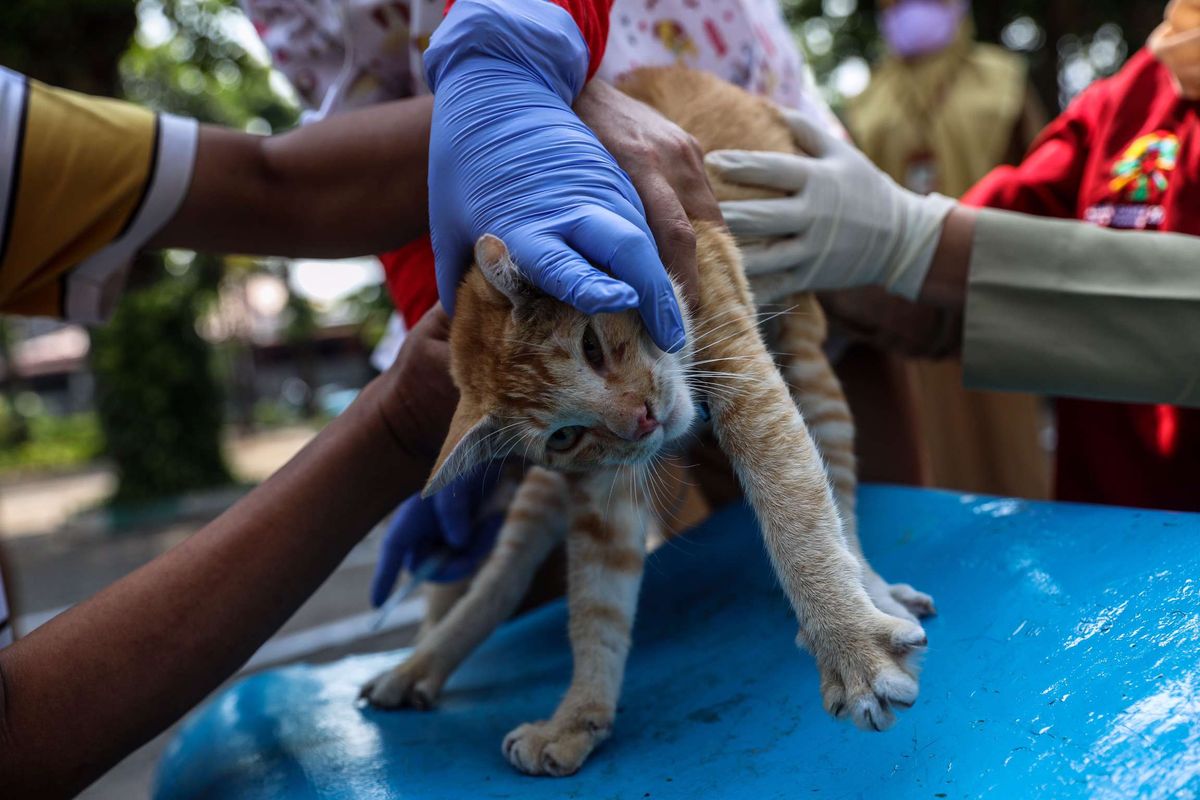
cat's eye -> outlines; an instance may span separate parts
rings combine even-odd
[[[585,328],[581,344],[583,353],[585,358],[591,367],[596,370],[602,369],[604,365],[604,353],[599,341],[590,325]]]
[[[567,426],[556,430],[550,434],[546,444],[547,450],[560,453],[569,451],[579,442],[586,430],[583,426]]]

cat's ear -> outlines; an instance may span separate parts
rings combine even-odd
[[[507,298],[514,308],[519,308],[529,300],[535,293],[534,287],[526,278],[512,259],[508,249],[503,240],[490,234],[485,234],[477,240],[475,247],[475,261],[490,285]]]
[[[493,435],[498,429],[498,424],[492,416],[475,411],[460,401],[453,418],[441,452],[430,477],[422,492],[422,497],[429,497],[477,465],[492,459],[495,444]]]

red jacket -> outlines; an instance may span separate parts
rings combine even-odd
[[[964,203],[1048,216],[1080,219],[1110,228],[1167,231],[1200,235],[1200,104],[1180,99],[1165,68],[1143,49],[1118,74],[1089,88],[1043,132],[1022,165],[995,169],[963,198]],[[1059,438],[1056,472],[1057,497],[1063,500],[1200,511],[1200,410],[1062,399],[1057,402]]]
[[[429,237],[427,235],[402,248],[379,256],[385,270],[387,287],[394,304],[410,329],[438,300],[434,268],[434,257]],[[612,0],[548,0],[567,10],[576,22],[589,50],[589,79],[597,70],[602,59],[607,41]],[[448,0],[446,6],[447,12],[455,0]]]

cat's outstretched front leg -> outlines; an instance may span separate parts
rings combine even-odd
[[[426,710],[434,705],[444,683],[461,662],[500,624],[516,610],[536,571],[564,535],[568,516],[565,481],[561,475],[534,467],[526,475],[512,503],[494,549],[462,598],[426,633],[421,636],[409,658],[396,667],[375,677],[363,687],[360,695],[376,707],[387,708],[411,707]]]
[[[862,562],[865,588],[875,605],[885,613],[914,621],[936,613],[932,597],[906,584],[890,584],[874,570],[864,553],[857,533],[856,497],[857,479],[855,452],[855,428],[849,405],[838,379],[823,350],[828,331],[823,311],[813,294],[801,294],[790,297],[787,302],[791,307],[778,326],[777,350],[781,350],[780,367],[807,426],[823,458],[843,525],[843,533],[851,550]]]
[[[567,538],[569,570],[568,591],[569,631],[574,662],[573,677],[567,693],[550,720],[521,725],[504,737],[503,754],[518,769],[530,775],[566,776],[576,772],[597,745],[610,736],[624,674],[644,562],[645,542],[651,520],[649,513],[638,511],[624,468],[618,472],[576,477],[571,496],[572,523]]]
[[[821,459],[781,376],[760,337],[736,247],[726,232],[698,223],[698,250],[703,284],[701,314],[694,337],[697,363],[719,365],[707,377],[716,434],[731,462],[758,517],[775,570],[799,619],[799,639],[817,659],[825,707],[836,716],[850,716],[861,728],[881,730],[894,723],[893,707],[911,705],[918,692],[914,656],[927,643],[924,631],[916,622],[891,616],[876,608],[864,589],[862,563],[847,547]]]

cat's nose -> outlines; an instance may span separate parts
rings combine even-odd
[[[652,407],[646,401],[638,414],[636,430],[636,439],[640,440],[645,438],[659,428],[661,424],[654,415]]]

